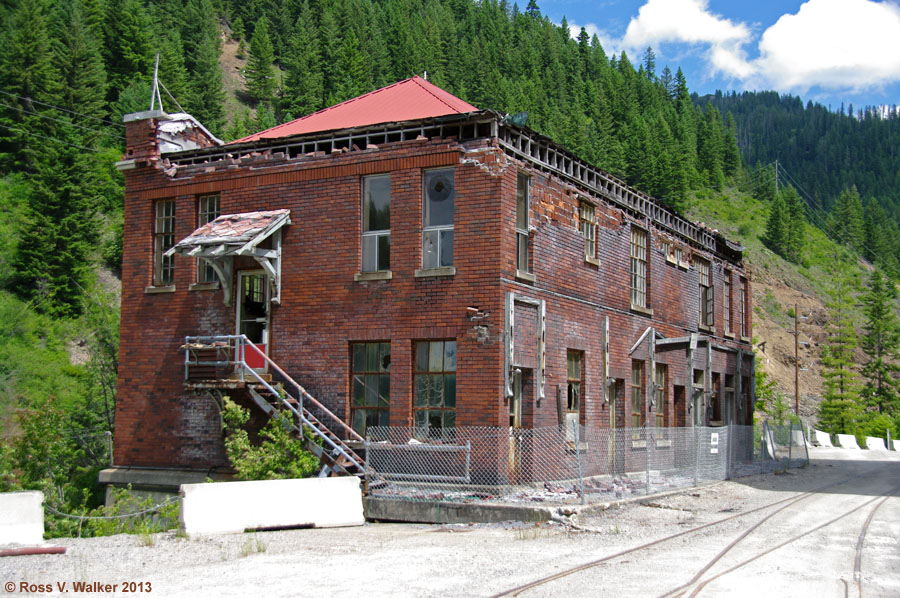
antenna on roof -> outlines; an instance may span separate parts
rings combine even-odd
[[[159,102],[159,110],[162,111],[163,109],[159,88],[158,74],[159,56],[159,52],[156,53],[154,72],[151,97],[150,111],[154,110],[156,102]]]

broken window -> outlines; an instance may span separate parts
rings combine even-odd
[[[206,195],[198,197],[198,219],[197,226],[199,227],[216,219],[220,214],[220,199],[218,194],[213,195]],[[217,277],[215,271],[204,258],[199,258],[197,272],[198,276],[197,283],[213,283],[217,282]]]
[[[713,292],[710,262],[699,257],[696,261],[699,277],[699,325],[707,327],[712,327],[714,323],[713,314]]]
[[[723,314],[724,334],[731,334],[731,272],[726,271],[723,287]]]
[[[631,418],[632,440],[640,440],[641,434],[640,429],[644,421],[642,408],[644,391],[643,361],[637,360],[632,360],[631,409]]]
[[[432,269],[453,266],[454,204],[455,197],[453,168],[424,171],[423,224],[423,269]]]
[[[351,424],[353,429],[363,437],[370,426],[389,426],[390,388],[390,342],[351,344]]]
[[[567,411],[571,413],[580,413],[583,384],[583,366],[584,354],[580,351],[568,350],[567,355]]]
[[[390,269],[390,175],[377,175],[363,178],[362,217],[362,272],[386,271]]]
[[[724,404],[727,413],[731,415],[731,421],[725,423],[736,423],[733,417],[735,406],[735,389],[734,384],[735,380],[735,376],[731,374],[725,374],[724,391]]]
[[[739,328],[741,337],[745,338],[749,338],[749,320],[747,312],[748,301],[747,298],[747,285],[745,277],[740,277],[739,282],[738,296],[739,302],[738,309],[739,307]]]
[[[594,206],[588,202],[582,201],[579,206],[580,226],[580,230],[585,242],[584,254],[586,259],[597,259],[596,240],[596,234],[595,211]]]
[[[415,343],[414,382],[414,422],[417,429],[442,430],[453,429],[456,425],[456,376],[457,346],[456,341],[425,341]]]
[[[668,424],[667,417],[667,406],[666,402],[667,390],[667,366],[663,364],[656,364],[656,386],[655,390],[656,414],[656,428],[666,428]],[[667,439],[667,432],[663,431],[663,437]]]
[[[636,307],[647,308],[647,240],[648,232],[635,226],[631,227],[631,304]]]
[[[528,235],[529,213],[529,184],[530,180],[528,176],[523,173],[519,173],[517,180],[516,236],[517,243],[516,262],[516,267],[518,271],[525,272],[530,272],[529,265],[529,239]]]
[[[154,244],[153,284],[158,286],[169,285],[174,282],[174,269],[173,256],[167,256],[163,254],[175,244],[174,232],[175,216],[175,200],[158,200],[155,205]]]

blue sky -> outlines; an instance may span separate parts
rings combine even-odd
[[[590,34],[597,34],[608,54],[625,50],[636,67],[648,45],[656,52],[657,73],[668,64],[673,72],[680,66],[685,73],[690,89],[701,94],[722,90],[775,90],[815,101],[837,110],[842,103],[855,106],[900,104],[900,0],[545,0],[536,0],[542,12],[559,24],[564,15],[575,36],[583,25]],[[521,10],[528,0],[519,0]]]

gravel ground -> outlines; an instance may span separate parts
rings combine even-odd
[[[73,595],[75,581],[116,584],[115,590],[90,595],[123,595],[129,581],[145,585],[132,587],[136,592],[164,596],[489,596],[553,573],[663,537],[857,475],[900,482],[900,454],[814,448],[810,467],[785,474],[753,476],[653,499],[640,499],[588,516],[575,516],[568,525],[555,522],[537,525],[520,523],[453,525],[373,524],[351,528],[297,530],[185,539],[172,532],[145,537],[123,535],[100,538],[54,540],[54,544],[67,546],[67,554],[0,558],[0,584],[16,584],[6,595]],[[690,576],[729,541],[763,516],[754,513],[663,544],[658,548],[636,552],[545,588],[527,592],[525,596],[655,595],[672,588],[672,580]],[[896,558],[900,548],[900,498],[890,498],[873,522],[866,546],[871,547],[863,566],[877,590],[866,595],[900,596]],[[789,536],[791,520],[810,526],[849,505],[886,493],[883,487],[861,482],[823,491],[812,508],[787,510],[764,542],[774,543]],[[774,595],[844,595],[840,580],[847,572],[839,571],[816,592],[784,593]],[[815,545],[835,543],[855,547],[860,522],[855,519],[847,537],[820,538],[806,548],[815,553]],[[795,554],[788,546],[775,561],[767,561],[763,573],[780,583],[776,572]],[[756,595],[752,576],[746,594],[712,589],[703,595]],[[21,582],[51,586],[50,591],[21,592]],[[804,560],[820,579],[823,575],[813,557]],[[828,569],[844,567],[845,555],[842,551]],[[792,572],[796,582],[813,572]],[[67,592],[59,592],[56,584],[66,583]],[[854,566],[849,556],[850,580]]]

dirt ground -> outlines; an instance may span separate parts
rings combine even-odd
[[[773,596],[844,596],[845,583],[854,584],[854,554],[863,521],[883,495],[893,494],[874,515],[864,543],[861,576],[867,596],[900,596],[900,569],[895,565],[900,543],[900,453],[811,448],[811,467],[780,475],[754,476],[645,501],[637,501],[587,517],[577,517],[568,525],[519,523],[454,525],[368,524],[362,527],[282,531],[185,539],[173,533],[54,541],[67,547],[67,555],[0,558],[0,584],[14,583],[14,590],[3,595],[58,595],[55,584],[66,583],[71,596],[74,580],[118,585],[115,592],[102,592],[121,596],[124,582],[144,583],[143,592],[161,596],[492,596],[545,576],[714,521],[718,521],[813,489],[820,489],[758,526],[706,574],[710,576],[788,540],[788,544],[709,584],[700,595],[759,596],[763,587]],[[520,594],[524,596],[658,596],[687,581],[729,543],[780,507],[770,507],[618,558]],[[20,591],[22,582],[54,585],[53,591],[30,594]],[[803,537],[791,539],[853,508],[853,514]]]

